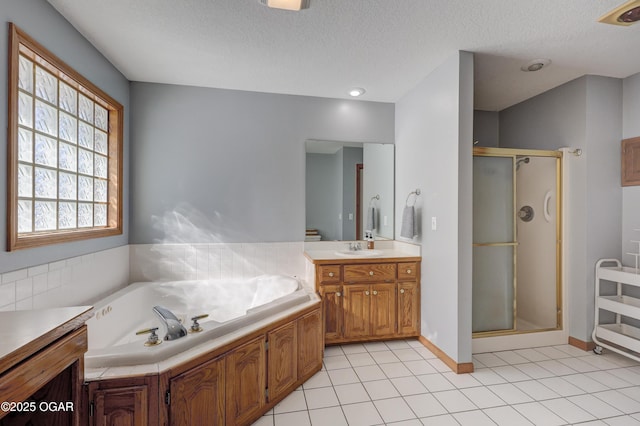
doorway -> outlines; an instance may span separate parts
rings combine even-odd
[[[561,236],[562,225],[561,162],[562,152],[475,147],[473,163],[473,275],[472,326],[474,338],[562,329]]]

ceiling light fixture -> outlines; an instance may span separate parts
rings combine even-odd
[[[298,11],[302,9],[307,9],[309,6],[309,0],[260,0],[261,3],[271,8],[283,9],[285,10]]]
[[[618,7],[599,18],[598,22],[615,25],[628,26],[640,21],[640,0],[631,0]]]
[[[361,88],[353,88],[348,91],[349,95],[353,97],[358,97],[362,95],[366,92],[365,89]]]
[[[531,61],[530,61],[522,66],[521,65],[521,70],[525,72],[533,72],[541,70],[543,67],[547,66],[552,62],[548,59],[535,59]]]

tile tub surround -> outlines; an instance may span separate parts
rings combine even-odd
[[[454,374],[417,340],[406,340],[332,346],[325,348],[324,368],[253,424],[259,426],[416,425],[546,425],[582,424],[598,426],[617,425],[640,425],[640,363],[607,351],[600,356],[565,345],[552,346],[499,352],[474,354],[475,372],[461,375]]]
[[[130,245],[130,282],[164,280],[221,279],[247,279],[266,274],[284,274],[306,279],[306,267],[303,254],[304,242],[284,242],[282,243],[237,243],[227,244],[223,243],[205,244],[154,244]]]
[[[250,278],[265,274],[281,274],[292,275],[309,282],[303,253],[304,247],[303,242],[281,243],[196,244],[128,245],[23,269],[8,272],[0,275],[0,311],[7,311],[46,308],[92,303],[133,282],[155,280]]]
[[[1,274],[0,285],[0,311],[7,311],[50,308],[77,305],[89,304],[129,284],[129,245],[115,248]]]

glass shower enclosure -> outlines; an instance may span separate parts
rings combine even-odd
[[[472,327],[475,337],[557,329],[561,328],[561,276],[560,271],[561,237],[561,168],[561,152],[496,148],[474,148],[473,173],[473,276]]]

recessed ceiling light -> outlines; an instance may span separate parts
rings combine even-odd
[[[631,0],[611,11],[599,18],[599,22],[611,24],[615,25],[628,26],[640,21],[640,0]]]
[[[366,92],[365,89],[361,88],[353,88],[348,91],[349,95],[353,97],[358,97],[362,95]]]
[[[535,59],[531,61],[530,61],[522,66],[521,65],[521,70],[527,72],[533,72],[541,70],[543,67],[547,66],[552,62],[548,59]]]
[[[305,9],[309,7],[309,0],[260,0],[261,3],[271,8],[283,9],[287,10],[298,11],[302,9]]]

